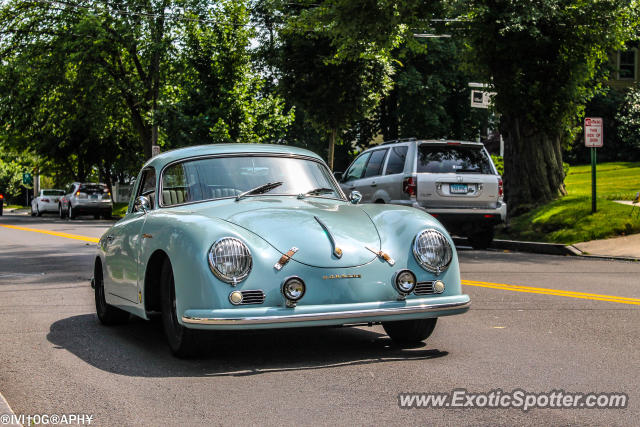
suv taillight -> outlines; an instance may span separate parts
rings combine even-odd
[[[411,197],[415,197],[417,194],[417,177],[413,176],[409,177],[404,178],[403,183],[403,192]]]
[[[502,178],[498,178],[498,195],[499,197],[503,197],[504,192],[503,189],[503,182]]]

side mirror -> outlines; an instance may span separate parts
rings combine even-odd
[[[341,182],[343,177],[344,172],[340,172],[334,171],[333,174],[337,181]]]
[[[145,196],[140,196],[135,199],[134,206],[134,212],[142,212],[146,214],[150,209],[151,204],[150,203],[150,199]]]
[[[355,190],[350,193],[349,198],[352,204],[358,204],[361,200],[362,199],[362,195],[359,191],[355,191]]]

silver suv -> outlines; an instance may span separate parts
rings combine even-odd
[[[59,215],[61,219],[67,218],[73,219],[82,214],[93,214],[97,220],[101,215],[105,219],[111,219],[113,205],[108,187],[104,184],[100,183],[82,183],[76,182],[71,184],[65,189],[64,194],[59,200],[58,207]]]
[[[370,203],[389,203],[410,206],[425,210],[442,222],[451,233],[466,236],[474,248],[485,248],[491,243],[494,233],[494,226],[506,220],[507,207],[503,200],[503,182],[483,144],[476,142],[433,140],[399,140],[386,142],[379,146],[365,150],[354,160],[345,173],[339,176],[342,188],[347,194],[355,189],[362,194],[362,201]]]

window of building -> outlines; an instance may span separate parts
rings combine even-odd
[[[622,80],[636,80],[636,62],[637,48],[632,48],[622,51],[618,51],[618,78]]]

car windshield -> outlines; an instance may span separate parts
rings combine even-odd
[[[46,196],[60,196],[64,195],[64,191],[62,190],[43,190],[43,195]]]
[[[342,198],[341,191],[335,186],[330,171],[320,162],[300,158],[269,156],[241,156],[236,157],[223,157],[189,160],[169,166],[164,171],[162,177],[162,205],[167,206],[198,201],[233,197],[266,184],[282,182],[283,183],[260,195],[270,196],[277,195],[296,195],[305,194],[314,190],[327,188],[331,191],[323,191],[317,197]]]
[[[465,173],[494,174],[489,159],[480,146],[442,145],[434,145],[420,144],[418,152],[417,172],[442,173]]]

